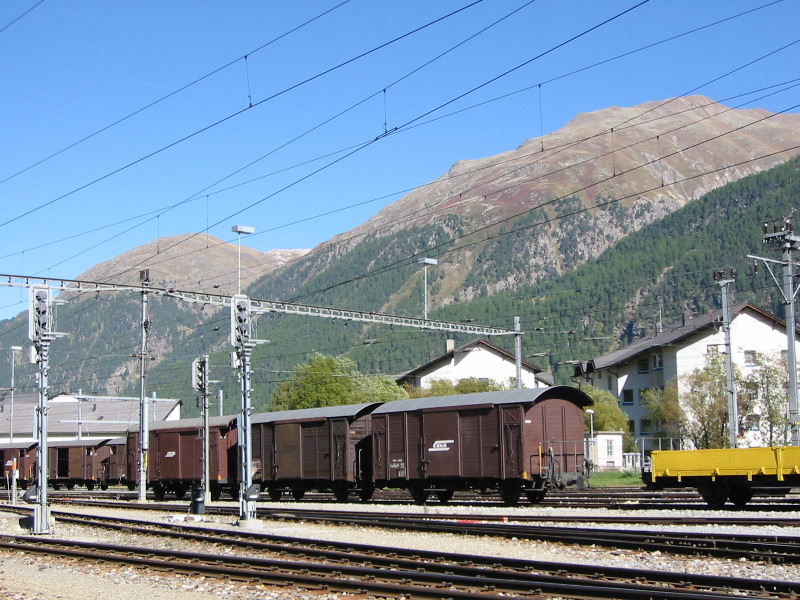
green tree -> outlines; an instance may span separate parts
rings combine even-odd
[[[687,391],[680,396],[681,404],[686,415],[686,434],[696,449],[719,448],[729,447],[728,422],[728,398],[723,355],[713,354],[707,357],[705,368],[694,370],[685,380]]]
[[[635,446],[628,425],[628,417],[620,407],[618,399],[609,392],[592,386],[588,386],[581,389],[594,400],[594,404],[591,408],[594,412],[593,416],[585,415],[585,427],[588,432],[593,418],[594,431],[620,431],[624,432],[623,444],[627,452],[635,451]]]
[[[652,422],[659,424],[656,436],[678,440],[682,439],[687,427],[687,421],[686,416],[681,406],[677,385],[675,381],[670,381],[664,389],[652,388],[642,392],[641,404],[647,409]]]
[[[339,405],[390,401],[407,397],[406,392],[387,376],[380,375],[376,376],[363,375],[358,370],[355,362],[347,358],[340,358],[316,353],[307,363],[297,366],[289,380],[279,384],[273,397],[272,410],[290,410]]]
[[[784,445],[789,442],[791,421],[787,418],[788,395],[786,386],[788,379],[787,364],[776,356],[767,356],[759,352],[756,356],[755,366],[743,380],[743,391],[739,392],[740,404],[740,418],[743,429],[757,425],[761,436],[761,443],[768,446]],[[750,409],[745,412],[745,407]]]

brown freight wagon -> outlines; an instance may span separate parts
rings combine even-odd
[[[456,490],[496,491],[506,504],[516,504],[523,493],[531,502],[541,502],[549,488],[562,487],[580,482],[584,475],[584,408],[592,404],[591,398],[580,390],[566,386],[402,400],[385,403],[372,412],[372,462],[376,488],[406,488],[418,504],[424,502],[432,491],[443,502],[449,501]]]
[[[202,461],[202,418],[191,418],[150,423],[147,473],[148,485],[158,500],[163,500],[167,493],[173,493],[177,499],[182,499],[190,489],[200,490],[203,482]],[[209,417],[209,464],[210,492],[212,500],[218,500],[223,492],[229,492],[233,498],[238,497],[238,454],[236,416]],[[138,484],[139,432],[137,427],[128,434],[127,471],[130,486],[133,490]]]
[[[106,490],[110,484],[123,483],[125,476],[125,439],[87,440],[52,442],[48,443],[48,482],[56,491],[63,487],[71,490],[77,485],[84,485],[90,492],[97,486]]]
[[[362,482],[370,480],[369,452],[364,449],[369,433],[369,413],[379,403],[367,403],[257,414],[251,418],[252,430],[253,481],[269,493],[271,500],[278,500],[285,491],[299,501],[307,491],[332,492],[338,500],[345,501],[352,492],[363,494]],[[372,486],[367,487],[371,494]]]
[[[38,442],[30,442],[25,444],[11,443],[0,444],[0,455],[4,467],[4,475],[2,485],[7,487],[11,486],[11,477],[13,465],[13,460],[16,459],[17,463],[18,479],[17,484],[20,489],[24,489],[33,484],[36,478],[36,462],[38,455]]]

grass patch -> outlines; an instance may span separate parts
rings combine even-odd
[[[625,470],[623,471],[618,471],[596,472],[592,473],[589,479],[589,485],[592,487],[609,487],[632,486],[639,486],[643,485],[640,473],[634,470]]]

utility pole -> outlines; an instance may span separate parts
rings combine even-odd
[[[763,242],[777,250],[781,250],[783,254],[783,261],[778,261],[756,256],[748,255],[748,257],[764,263],[782,295],[784,300],[787,341],[787,352],[789,387],[789,401],[788,412],[792,446],[800,446],[800,412],[798,408],[798,389],[797,376],[795,300],[798,292],[798,287],[795,283],[795,266],[792,254],[800,247],[800,237],[794,233],[792,216],[767,222],[763,226]],[[783,266],[783,282],[779,281],[772,269],[771,264],[779,264]]]
[[[731,339],[730,293],[729,286],[736,280],[736,270],[734,269],[728,279],[724,270],[714,271],[714,279],[721,288],[723,319],[722,329],[724,337],[726,364],[726,384],[728,400],[729,434],[730,448],[736,448],[738,436],[738,401],[736,385],[734,374]]]
[[[140,373],[140,425],[139,454],[138,501],[146,502],[147,475],[149,443],[149,429],[148,400],[145,393],[145,387],[148,352],[148,335],[149,323],[147,307],[148,303],[148,288],[150,281],[149,269],[140,271],[139,277],[142,285],[141,296],[141,343],[139,355]]]

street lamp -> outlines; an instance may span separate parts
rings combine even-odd
[[[588,443],[589,449],[590,461],[592,465],[595,463],[595,453],[594,430],[594,410],[588,408],[585,412],[589,415],[590,421],[590,437]]]
[[[424,320],[427,320],[428,307],[427,300],[427,269],[428,265],[438,265],[438,260],[431,258],[421,258],[418,262],[424,265],[424,313],[423,311]]]
[[[15,352],[22,352],[22,346],[10,346],[11,356],[11,374],[10,405],[9,428],[9,442],[13,444],[14,408],[14,399],[15,377]]]
[[[243,234],[248,235],[256,233],[254,227],[241,225],[236,225],[232,227],[232,232],[237,233],[238,241],[238,257],[237,280],[238,281],[237,292],[239,295],[241,292],[241,235]]]

